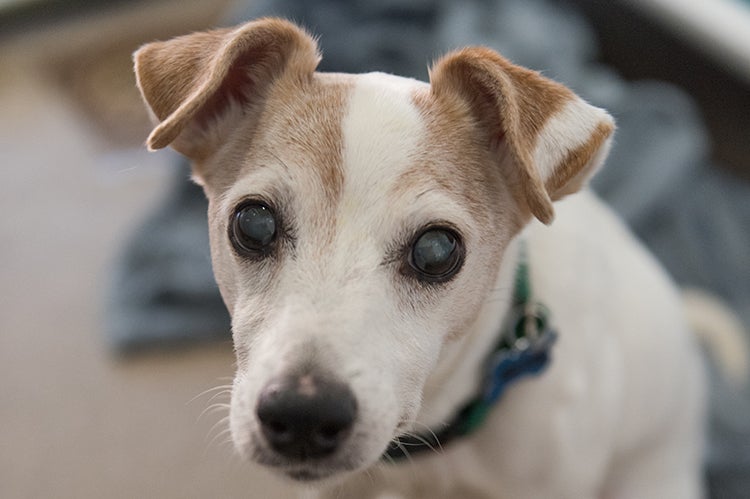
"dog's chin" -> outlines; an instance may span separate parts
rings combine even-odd
[[[328,458],[293,461],[287,460],[264,448],[255,448],[251,454],[250,460],[285,479],[300,483],[318,485],[323,483],[330,485],[343,480],[348,475],[367,465],[360,460],[348,458],[344,456],[338,457],[334,455]]]
[[[344,480],[345,477],[358,469],[354,466],[328,465],[316,462],[288,464],[271,464],[258,462],[263,466],[284,479],[297,483],[315,486],[328,485],[334,485]]]
[[[323,469],[316,466],[311,466],[300,465],[287,468],[278,468],[273,470],[283,477],[299,483],[317,484],[334,482],[343,479],[344,475],[349,472],[331,469]]]

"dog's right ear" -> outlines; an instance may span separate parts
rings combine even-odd
[[[196,33],[161,42],[149,43],[135,52],[134,59],[138,88],[158,122],[147,141],[149,149],[154,150],[170,146],[194,160],[202,160],[216,149],[224,131],[228,131],[237,117],[232,108],[247,112],[253,105],[261,102],[271,83],[282,75],[303,80],[311,77],[321,58],[313,37],[286,20],[267,18],[251,22],[233,29],[222,29]]]

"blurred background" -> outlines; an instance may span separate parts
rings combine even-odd
[[[287,15],[322,35],[323,69],[347,71],[383,70],[425,78],[428,62],[445,50],[469,43],[489,44],[511,58],[566,83],[594,103],[610,109],[619,123],[617,144],[606,170],[594,185],[662,259],[681,284],[704,287],[724,298],[750,325],[750,2],[743,0],[480,0],[456,2],[433,0],[299,0],[150,0],[0,0],[0,498],[115,498],[292,497],[286,489],[234,458],[223,421],[234,360],[226,317],[210,272],[202,194],[188,182],[189,169],[171,152],[146,153],[143,143],[151,127],[133,81],[131,54],[141,43],[268,14]],[[745,397],[714,379],[711,445],[708,468],[713,498],[747,498],[750,487],[750,426]]]

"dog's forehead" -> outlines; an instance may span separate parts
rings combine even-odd
[[[341,162],[343,174],[341,204],[344,208],[349,204],[393,209],[403,215],[423,211],[422,223],[443,218],[456,222],[483,219],[486,212],[498,197],[493,186],[497,185],[494,172],[485,166],[487,149],[479,143],[467,117],[434,98],[429,84],[417,80],[381,73],[369,73],[356,76],[348,92],[346,109],[341,122]]]
[[[342,147],[342,165],[345,177],[345,194],[361,199],[383,195],[382,190],[387,189],[408,169],[412,166],[419,155],[426,132],[424,117],[413,101],[417,92],[428,88],[427,84],[414,80],[381,73],[370,73],[358,76],[350,91],[347,108],[341,123]]]
[[[466,167],[476,148],[464,141],[460,119],[447,116],[432,98],[429,84],[417,80],[381,73],[372,73],[356,75],[317,73],[308,85],[282,85],[274,89],[246,158],[244,172],[223,197],[226,213],[240,199],[250,195],[282,192],[303,231],[310,231],[326,239],[353,223],[374,232],[384,225],[404,224],[404,220],[412,215],[411,226],[445,218],[441,214],[469,219],[468,211],[478,204],[483,212],[487,205],[487,179],[479,168]]]
[[[309,85],[281,85],[274,89],[250,144],[245,140],[234,141],[225,157],[245,156],[242,169],[223,197],[230,203],[252,191],[260,178],[277,176],[279,181],[290,183],[290,188],[310,187],[309,196],[323,195],[329,205],[338,203],[344,193],[362,200],[376,196],[393,186],[397,179],[413,166],[424,150],[427,129],[423,111],[417,104],[416,96],[429,93],[429,84],[417,80],[381,73],[372,73],[356,75],[317,73]],[[262,171],[269,167],[276,172]]]

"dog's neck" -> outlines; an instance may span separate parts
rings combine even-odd
[[[519,242],[523,235],[519,235],[506,248],[494,287],[489,295],[472,325],[459,339],[447,343],[444,347],[437,365],[426,382],[421,410],[418,415],[416,431],[420,431],[425,425],[430,428],[439,427],[452,419],[465,402],[477,394],[483,374],[478,366],[483,365],[488,354],[497,343],[503,321],[512,304],[513,286],[520,248]]]

